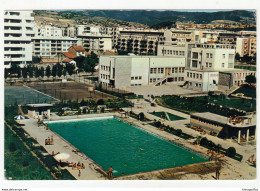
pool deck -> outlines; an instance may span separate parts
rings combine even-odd
[[[26,125],[23,128],[45,148],[50,155],[53,151],[55,152],[66,153],[70,154],[69,162],[77,163],[78,161],[85,164],[86,168],[81,170],[81,176],[78,178],[78,170],[72,170],[72,167],[65,167],[77,180],[104,180],[108,179],[104,175],[94,169],[103,169],[99,165],[95,164],[92,160],[82,153],[80,152],[76,153],[72,151],[76,149],[71,144],[55,133],[50,130],[46,130],[43,126],[37,127],[37,119],[29,119],[23,120],[20,122]],[[226,157],[218,159],[222,162],[222,168],[225,170],[221,170],[221,179],[227,179],[231,180],[238,179],[255,179],[256,175],[256,168],[250,166],[243,161],[241,162]],[[194,151],[205,156],[207,155],[207,149],[200,146],[196,146],[191,143],[195,140],[185,140],[164,131],[162,131],[144,122],[142,122],[132,118],[123,118],[123,121],[130,122],[144,130],[159,136],[167,140],[172,141],[186,148],[186,149]],[[185,120],[167,121],[163,121],[163,123],[183,130],[183,132],[193,135],[195,137],[201,134],[184,126],[189,123],[189,115],[176,111],[165,108],[160,108],[160,106],[154,107],[147,106],[147,102],[143,104],[140,103],[139,107],[131,108],[136,113],[144,112],[145,116],[153,120],[158,120],[159,118],[148,113],[154,111],[165,111],[186,118]],[[162,172],[168,172],[173,173],[177,172],[176,168],[150,172],[120,177],[116,178],[119,180],[126,179],[132,180],[139,179],[160,179]],[[57,116],[56,114],[52,113],[50,121],[58,120],[87,118],[107,116],[115,116],[120,117],[120,113],[113,113],[91,114],[75,116]],[[177,178],[179,179],[188,180],[199,180],[203,179],[208,180],[212,180],[215,173],[211,171],[202,176],[200,173],[185,173]],[[54,145],[45,145],[45,139],[52,136],[54,139]],[[222,140],[221,145],[226,146],[234,145],[235,143]],[[243,155],[246,153],[240,152],[246,150],[242,146],[238,145],[240,149],[237,149],[237,144],[236,147],[237,151]],[[192,165],[198,166],[198,168],[202,168],[199,163]],[[214,142],[213,136],[207,137]],[[130,112],[130,108],[123,109]],[[174,179],[174,177],[169,176],[168,179]],[[186,171],[189,172],[188,167],[185,167]],[[205,162],[209,164],[213,162]],[[221,140],[221,139],[214,137],[215,138]],[[145,107],[140,107],[141,105]]]

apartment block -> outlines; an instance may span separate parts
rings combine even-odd
[[[134,86],[151,85],[159,85],[166,82],[173,82],[184,81],[184,77],[185,61],[183,58],[172,58],[156,56],[138,56],[129,54],[131,55],[125,56],[101,56],[99,62],[99,82],[106,86],[110,86],[118,88]]]
[[[36,37],[39,36],[44,36],[44,37],[48,36],[61,37],[63,36],[63,32],[61,28],[49,25],[41,25],[39,26],[35,25],[33,29]]]
[[[63,37],[45,36],[41,36],[37,37],[33,37],[32,40],[32,48],[33,46],[32,52],[33,56],[37,56],[53,58],[57,57],[61,52],[66,52],[72,45],[77,44],[77,39],[68,37]]]
[[[34,25],[34,21],[33,12],[31,11],[5,11],[4,14],[4,67],[6,68],[10,68],[12,64],[17,64],[21,67],[24,67],[25,64],[31,64],[32,62],[32,50],[31,39],[34,34],[33,29]]]
[[[92,51],[98,54],[100,54],[106,51],[108,51],[112,50],[112,37],[107,35],[79,35],[77,36],[78,42],[77,44],[83,47],[87,52],[91,52]]]
[[[160,36],[163,36],[163,32],[155,31],[146,31],[144,30],[140,31],[134,30],[136,31],[128,30],[122,30],[124,31],[119,31],[119,35],[118,36],[116,49],[119,51],[126,51],[131,52],[137,55],[156,55],[157,53],[157,47],[158,41]]]
[[[246,36],[242,37],[238,37],[236,41],[236,53],[240,53],[238,54],[242,57],[246,55],[253,56],[257,55],[256,54],[256,36]]]

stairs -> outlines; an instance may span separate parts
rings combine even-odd
[[[154,83],[153,85],[155,86],[159,86],[162,85],[167,82],[167,80],[168,76],[167,76],[163,78],[162,78]]]
[[[231,87],[227,92],[227,94],[231,94],[236,91],[236,90],[240,88],[240,86],[235,85]]]

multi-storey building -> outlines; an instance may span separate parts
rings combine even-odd
[[[162,84],[166,82],[173,82],[184,81],[184,76],[185,62],[184,58],[173,58],[158,56],[141,56],[129,55],[127,56],[101,56],[99,63],[99,82],[106,86],[110,86],[118,88],[128,87],[132,86],[151,85],[158,85]]]
[[[103,52],[108,50],[112,50],[112,37],[107,35],[78,35],[77,38],[78,42],[77,44],[84,47],[84,48],[87,52],[91,52],[92,51],[98,54],[104,53]]]
[[[12,64],[17,64],[21,66],[22,67],[26,64],[31,64],[32,60],[32,51],[31,38],[34,34],[33,30],[34,22],[33,12],[31,11],[5,11],[4,20],[4,67],[6,68],[10,68]]]
[[[34,28],[34,32],[36,37],[39,36],[44,36],[44,37],[48,36],[61,37],[63,36],[63,32],[62,29],[54,26],[48,25],[41,25],[39,26],[35,25]]]
[[[119,32],[116,49],[119,51],[126,51],[131,52],[138,55],[156,55],[158,41],[160,36],[163,36],[163,32],[155,31],[130,31],[122,30],[124,31],[119,31]]]
[[[37,56],[53,58],[58,56],[58,54],[62,52],[66,52],[72,45],[77,44],[77,39],[68,37],[53,37],[55,36],[49,37],[51,36],[42,37],[38,36],[40,37],[34,37],[32,38],[33,52],[32,50],[33,56]]]
[[[256,54],[256,38],[257,37],[249,35],[251,36],[238,37],[236,41],[236,52],[242,57],[246,55],[251,56],[255,56]]]
[[[101,27],[99,26],[83,25],[77,25],[76,28],[76,35],[101,35]]]
[[[159,45],[172,45],[183,44],[189,42],[199,42],[200,36],[200,31],[192,30],[166,30],[163,35],[159,39]]]

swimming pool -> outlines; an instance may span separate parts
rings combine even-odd
[[[101,166],[106,170],[111,166],[113,167],[113,173],[116,178],[122,174],[133,174],[141,172],[145,172],[197,163],[208,161],[205,158],[167,141],[144,131],[138,128],[120,121],[116,118],[112,117],[105,117],[107,118],[102,118],[74,120],[50,122],[48,124],[51,130],[52,130],[64,138],[70,143]]]

